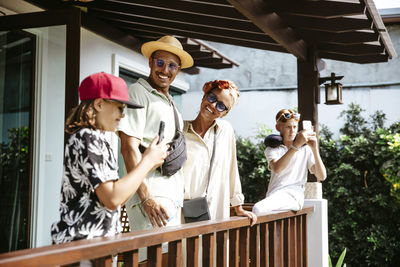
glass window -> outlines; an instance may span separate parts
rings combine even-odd
[[[35,37],[27,32],[19,31],[0,32],[0,146],[0,252],[4,252],[27,248],[28,244],[30,185],[30,173],[31,131],[30,118],[32,114],[32,98],[34,74],[35,50]]]

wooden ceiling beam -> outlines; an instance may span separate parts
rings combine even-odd
[[[344,17],[340,18],[328,19],[315,18],[299,16],[291,15],[283,15],[282,16],[288,24],[297,29],[305,29],[339,33],[342,32],[347,32],[359,30],[371,30],[373,25],[372,21],[367,19],[363,19]]]
[[[262,33],[263,32],[250,21],[234,21],[222,14],[221,16],[215,17],[213,16],[205,18],[203,14],[195,14],[185,13],[175,10],[165,10],[140,6],[134,6],[123,3],[103,2],[94,1],[88,12],[91,13],[96,13],[99,15],[103,15],[109,13],[114,13],[118,15],[122,15],[132,17],[131,19],[135,20],[137,18],[144,18],[163,21],[165,23],[173,22],[180,23],[184,23],[190,25],[203,25],[211,27],[217,27],[223,29],[232,29],[233,22],[235,31]]]
[[[361,55],[372,55],[384,53],[384,48],[383,46],[373,45],[364,44],[360,45],[361,44],[353,45],[343,45],[324,43],[318,43],[317,46],[318,50],[321,51],[339,53],[337,54],[354,55],[356,56]]]
[[[205,41],[209,41],[229,44],[238,46],[242,46],[252,48],[267,50],[278,52],[289,53],[284,48],[279,45],[273,45],[269,43],[265,43],[246,40],[240,39],[235,39],[209,35],[205,36],[205,35],[200,36],[196,34],[187,34],[186,37],[188,37],[205,40]],[[171,32],[166,32],[154,29],[127,29],[127,32],[138,38],[142,38],[152,36],[154,36],[150,39],[155,39],[167,34],[179,35],[176,37],[183,36],[176,32],[175,34]]]
[[[271,38],[264,33],[260,33],[240,32],[234,30],[228,29],[222,29],[215,27],[206,27],[202,25],[190,25],[171,21],[167,22],[156,20],[149,19],[145,18],[136,18],[133,20],[128,17],[121,15],[113,14],[115,15],[108,14],[107,16],[103,16],[102,19],[109,22],[115,26],[120,27],[136,27],[145,26],[163,29],[171,29],[179,31],[192,32],[200,34],[207,34],[211,32],[214,35],[244,39],[276,44],[276,42]]]
[[[172,11],[194,15],[199,15],[209,17],[224,17],[233,20],[247,21],[247,19],[231,5],[223,5],[214,3],[211,1],[206,2],[178,1],[144,0],[104,0],[101,2],[110,3],[125,4],[126,6],[130,6],[136,8],[143,7],[149,9],[150,15],[153,10],[159,10],[163,12],[168,11]],[[93,1],[88,3],[89,8],[91,5],[96,6],[97,1]]]
[[[382,54],[376,55],[370,55],[354,56],[339,54],[328,52],[326,52],[322,51],[318,53],[321,58],[336,60],[349,62],[362,64],[377,63],[387,62],[389,58],[388,59],[388,55],[380,55]]]
[[[198,66],[201,67],[216,69],[221,69],[232,68],[235,66],[232,64],[202,64]]]
[[[264,32],[278,43],[285,49],[300,59],[305,60],[307,59],[307,45],[304,40],[298,39],[296,34],[293,29],[289,27],[281,18],[280,16],[273,12],[267,4],[262,0],[228,0],[236,9],[249,19]]]
[[[390,59],[397,57],[397,55],[393,45],[390,39],[390,37],[375,5],[373,1],[374,0],[363,0],[368,10],[368,16],[373,22],[375,28],[381,37],[380,40],[385,47],[387,52]]]
[[[309,40],[313,43],[323,42],[327,43],[348,44],[361,44],[367,42],[374,42],[379,40],[379,35],[372,31],[357,31],[338,33],[325,32],[321,31],[316,31],[304,29],[299,29],[298,33],[305,38],[303,39]]]
[[[320,1],[309,1],[287,0],[282,0],[278,1],[271,1],[271,4],[276,12],[281,13],[294,14],[294,15],[319,18],[335,18],[354,15],[364,14],[366,9],[365,5],[360,3],[339,1],[332,1],[328,0]]]

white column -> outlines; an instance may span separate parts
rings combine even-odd
[[[327,199],[305,199],[304,206],[314,206],[314,213],[307,215],[307,235],[308,257],[308,267],[329,267],[328,255],[329,251],[328,242],[328,222],[327,203]]]

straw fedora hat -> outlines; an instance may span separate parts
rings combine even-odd
[[[153,52],[160,50],[166,51],[176,55],[180,58],[181,64],[181,68],[187,68],[193,66],[193,59],[190,54],[183,50],[183,48],[179,40],[172,36],[164,36],[156,41],[152,41],[144,43],[141,48],[142,53],[146,58],[150,58]]]

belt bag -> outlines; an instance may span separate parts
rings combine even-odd
[[[175,174],[178,170],[182,168],[183,164],[187,161],[186,144],[185,139],[183,134],[180,130],[178,115],[175,107],[173,102],[171,101],[173,107],[175,123],[175,135],[172,141],[168,143],[170,146],[168,150],[168,155],[164,162],[157,170],[164,176],[171,176]],[[146,147],[140,144],[139,149],[143,154],[146,149]]]
[[[159,171],[160,171],[162,175],[169,176],[171,176],[177,172],[183,165],[187,159],[186,146],[185,140],[184,136],[182,132],[178,130],[176,130],[175,136],[173,140],[169,143],[170,147],[168,151],[169,153],[163,164],[159,167]]]
[[[210,216],[209,209],[206,197],[201,197],[192,199],[189,200],[185,200],[183,204],[183,213],[185,221],[185,223],[196,222],[208,220],[210,220]]]

